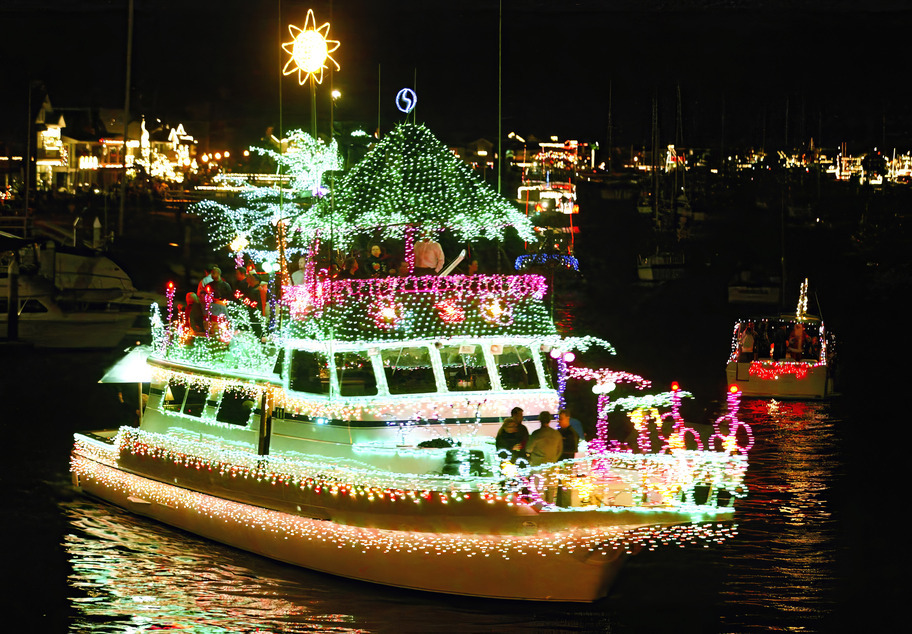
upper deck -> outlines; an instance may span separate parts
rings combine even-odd
[[[284,333],[286,341],[300,339],[330,339],[342,342],[385,342],[423,338],[495,337],[501,336],[545,337],[556,336],[556,330],[543,301],[547,288],[544,277],[539,275],[451,275],[447,276],[414,276],[375,278],[363,280],[333,280],[314,278],[300,285],[283,287],[284,303],[288,306],[291,319]]]

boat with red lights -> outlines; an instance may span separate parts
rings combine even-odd
[[[747,397],[823,400],[835,393],[835,343],[833,334],[826,329],[823,318],[807,313],[807,279],[801,286],[799,302],[795,313],[736,320],[732,335],[731,350],[726,369],[727,382],[731,385],[737,385]]]
[[[628,555],[646,546],[718,543],[734,534],[734,503],[743,495],[751,430],[737,419],[738,392],[730,393],[730,408],[707,436],[688,426],[680,416],[681,389],[648,394],[649,381],[629,373],[578,366],[576,355],[609,343],[596,338],[561,336],[548,314],[545,277],[533,274],[407,275],[359,279],[335,279],[321,264],[321,244],[346,250],[358,234],[400,241],[411,267],[418,234],[450,232],[463,240],[501,239],[508,230],[531,240],[532,228],[524,214],[479,181],[424,126],[404,123],[388,134],[318,202],[266,218],[262,225],[278,233],[279,246],[272,255],[251,246],[259,192],[244,209],[228,210],[216,202],[200,215],[223,214],[216,237],[232,238],[235,257],[278,258],[279,270],[270,286],[270,309],[233,302],[217,316],[206,302],[208,327],[198,332],[171,305],[165,314],[153,308],[153,344],[143,356],[150,394],[139,426],[75,434],[71,478],[81,491],[142,515],[229,545],[314,570],[385,585],[459,595],[541,601],[593,601],[605,595]],[[536,466],[495,446],[502,419],[516,406],[530,414],[562,408],[567,380],[588,381],[598,395],[597,432],[571,459]],[[626,411],[639,433],[632,446],[608,443],[607,422],[610,411]],[[294,285],[284,260],[297,248],[305,249],[303,274]]]

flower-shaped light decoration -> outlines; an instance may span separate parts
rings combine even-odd
[[[465,312],[452,297],[438,302],[433,306],[437,309],[439,317],[442,321],[448,324],[462,323],[465,319]]]
[[[392,330],[399,327],[402,323],[404,316],[404,309],[401,304],[393,300],[385,299],[381,299],[370,308],[370,314],[373,319],[376,326],[383,330]]]
[[[283,75],[289,75],[297,71],[299,84],[303,85],[311,76],[317,83],[322,83],[323,77],[323,70],[328,68],[326,61],[331,61],[336,70],[340,70],[340,66],[330,54],[340,47],[340,41],[326,39],[331,25],[327,22],[317,29],[313,10],[309,9],[307,13],[304,29],[289,24],[289,31],[292,37],[292,41],[282,44],[282,48],[291,56],[283,68]]]
[[[502,298],[494,295],[488,295],[480,298],[479,303],[479,311],[484,320],[492,324],[499,326],[507,326],[513,324],[513,307]]]

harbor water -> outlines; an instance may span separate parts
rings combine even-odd
[[[2,480],[12,495],[5,506],[6,631],[65,632],[143,632],[168,629],[190,632],[796,632],[879,631],[899,610],[905,543],[902,504],[905,486],[898,473],[906,451],[901,379],[885,355],[900,342],[884,340],[893,325],[892,296],[874,283],[863,263],[832,258],[830,271],[819,283],[828,290],[827,324],[840,334],[841,395],[825,403],[744,400],[739,416],[752,427],[756,443],[749,457],[748,498],[737,503],[736,534],[721,545],[647,548],[629,560],[608,597],[592,604],[543,604],[442,596],[350,581],[274,562],[143,519],[72,492],[68,470],[72,433],[129,421],[133,387],[123,386],[127,407],[120,404],[117,386],[96,383],[118,352],[48,351],[1,348],[3,426],[9,442]],[[721,287],[709,275],[656,289],[636,288],[634,284],[595,283],[601,272],[594,256],[595,228],[583,229],[578,247],[587,282],[569,282],[554,315],[584,333],[605,337],[619,350],[611,365],[652,378],[661,390],[673,379],[695,394],[688,420],[708,423],[724,412],[724,363],[731,333],[731,312]],[[561,579],[541,579],[541,584],[560,584]]]

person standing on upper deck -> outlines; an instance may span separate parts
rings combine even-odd
[[[425,232],[419,241],[414,244],[414,275],[433,275],[440,272],[445,263],[445,258],[441,245],[432,239],[429,232]]]

